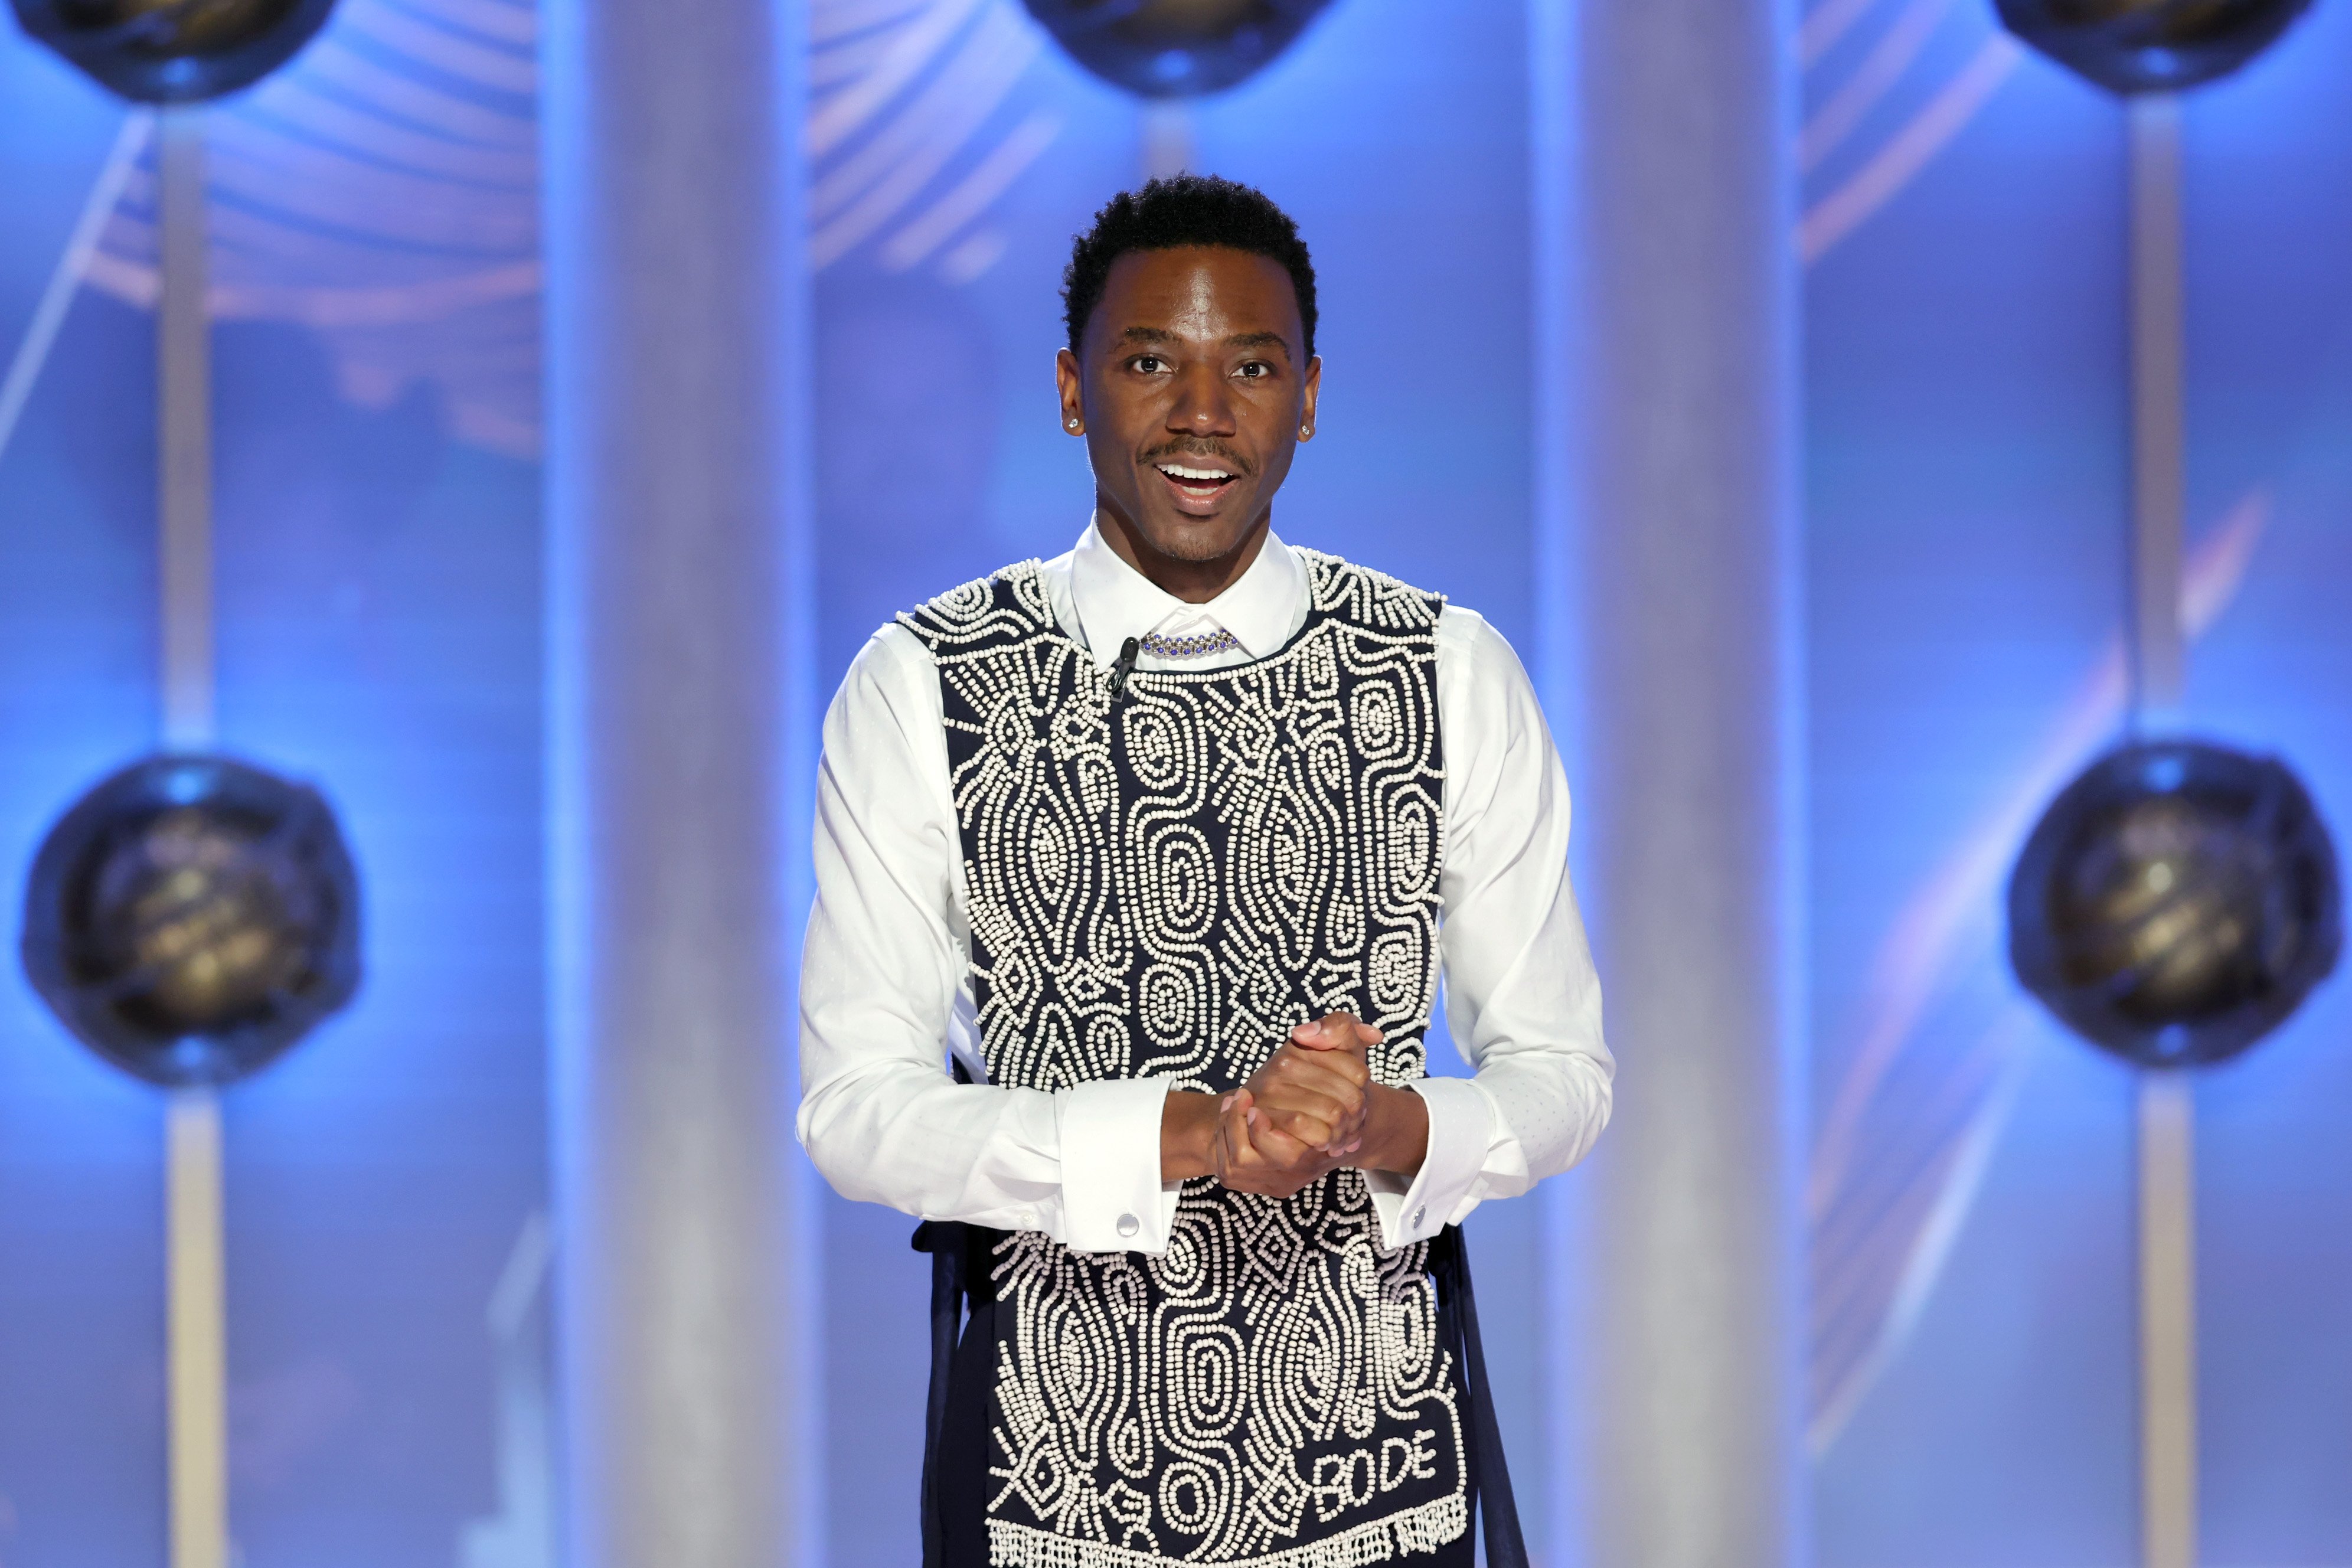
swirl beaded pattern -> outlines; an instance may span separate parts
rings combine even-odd
[[[1313,598],[1306,625],[1267,659],[1215,671],[1137,671],[1115,705],[1108,674],[1055,625],[1034,562],[957,589],[903,618],[938,660],[970,899],[974,994],[991,1081],[1050,1090],[1100,1079],[1163,1076],[1207,1092],[1242,1084],[1300,1021],[1343,1008],[1381,1028],[1373,1075],[1393,1086],[1424,1074],[1423,1039],[1436,991],[1443,774],[1435,693],[1435,628],[1443,601],[1330,557],[1306,552]],[[1434,1551],[1468,1528],[1456,1371],[1440,1347],[1423,1244],[1383,1254],[1364,1178],[1342,1170],[1282,1202],[1188,1183],[1164,1256],[1078,1253],[1034,1232],[1006,1238],[993,1269],[1002,1311],[991,1412],[991,1561],[1006,1568],[1110,1568],[1171,1561],[1254,1568],[1349,1568]]]

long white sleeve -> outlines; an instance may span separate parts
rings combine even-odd
[[[1525,669],[1506,640],[1476,614],[1448,605],[1439,626],[1438,695],[1446,773],[1441,947],[1449,1030],[1475,1079],[1426,1079],[1414,1086],[1427,1102],[1431,1121],[1426,1157],[1412,1183],[1375,1178],[1372,1195],[1389,1247],[1427,1238],[1489,1198],[1515,1196],[1582,1159],[1609,1120],[1613,1065],[1602,1038],[1600,989],[1567,868],[1571,808],[1561,763]]]
[[[894,626],[877,635],[856,658],[825,720],[814,851],[817,894],[803,951],[801,1140],[817,1167],[845,1197],[886,1204],[921,1217],[1041,1231],[1081,1250],[1164,1250],[1180,1189],[1159,1181],[1159,1134],[1165,1080],[1094,1083],[1058,1094],[951,1081],[943,1053],[951,1047],[976,1080],[984,1078],[972,1027],[960,842],[951,798],[937,668],[912,634]],[[1065,1170],[1066,1151],[1083,1161],[1083,1174]]]

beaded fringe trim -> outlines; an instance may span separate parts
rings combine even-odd
[[[1216,1568],[1358,1568],[1389,1562],[1406,1553],[1432,1553],[1462,1535],[1469,1526],[1466,1499],[1458,1493],[1311,1543],[1271,1554],[1222,1562]],[[1076,1540],[1015,1523],[990,1520],[991,1568],[1145,1568],[1175,1561],[1097,1542]]]

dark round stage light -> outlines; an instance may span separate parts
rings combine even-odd
[[[1146,98],[1180,98],[1216,92],[1238,84],[1275,59],[1290,46],[1329,0],[1025,0],[1029,11],[1080,65],[1112,84]]]
[[[184,103],[212,100],[251,85],[289,61],[318,32],[332,9],[335,0],[12,0],[22,27],[112,91],[134,101],[160,104]]]
[[[240,763],[209,756],[159,756],[105,779],[66,814],[41,846],[28,879],[22,958],[34,986],[69,1030],[104,1058],[139,1078],[169,1087],[227,1083],[268,1065],[351,998],[361,978],[357,875],[330,808],[316,792]]]
[[[1998,0],[1998,11],[2008,28],[2028,44],[2095,84],[2120,94],[2187,89],[2230,74],[2267,49],[2309,5],[2311,0]]]
[[[2329,836],[2305,788],[2281,763],[2207,743],[2178,740],[2126,745],[2096,762],[2058,796],[2028,839],[2008,892],[2011,960],[2021,982],[2069,1026],[2093,1043],[2143,1067],[2194,1066],[2242,1053],[2286,1019],[2336,964],[2342,939],[2338,864]]]

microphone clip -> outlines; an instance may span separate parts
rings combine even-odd
[[[1115,708],[1124,698],[1129,680],[1134,670],[1139,653],[1139,639],[1130,636],[1125,640],[1118,658],[1112,668],[1110,693],[1111,705]]]

